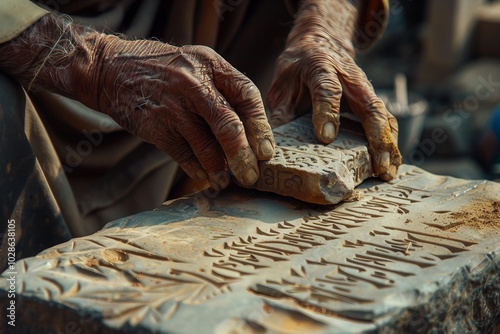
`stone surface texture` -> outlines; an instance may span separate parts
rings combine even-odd
[[[90,236],[74,239],[46,250],[35,257],[23,259],[16,263],[17,333],[375,333],[494,333],[500,330],[500,223],[499,218],[500,184],[484,181],[469,181],[434,175],[404,164],[397,179],[386,183],[373,179],[362,184],[348,201],[335,206],[314,205],[254,190],[236,188],[228,189],[215,198],[207,198],[201,193],[171,201],[161,208],[111,222],[102,230]],[[6,279],[0,281],[0,307],[6,307]],[[0,319],[0,330],[11,331],[3,315]]]
[[[349,196],[357,185],[373,175],[370,157],[367,148],[368,144],[361,127],[353,126],[349,127],[341,126],[337,138],[331,143],[327,145],[322,144],[317,141],[310,115],[306,115],[273,130],[276,143],[276,155],[270,161],[259,161],[260,175],[255,187],[259,190],[273,192],[281,195],[293,197],[310,203],[323,204],[335,204]]]

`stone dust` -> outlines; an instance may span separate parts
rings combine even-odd
[[[458,228],[465,226],[478,230],[483,230],[500,229],[500,200],[495,201],[477,201],[457,212],[450,213],[450,217],[454,222],[443,227],[444,230],[454,232],[458,230]]]

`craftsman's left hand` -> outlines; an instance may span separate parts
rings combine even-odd
[[[276,126],[286,123],[308,110],[312,104],[313,122],[318,140],[324,143],[330,143],[336,138],[339,128],[339,110],[341,95],[345,97],[351,109],[360,118],[367,137],[374,170],[384,180],[394,179],[402,159],[397,146],[398,128],[396,118],[389,113],[369,82],[365,74],[354,61],[353,37],[358,15],[357,9],[347,0],[303,0],[293,28],[289,35],[285,49],[278,59],[273,83],[267,97],[267,102],[271,112],[271,125]]]
[[[0,70],[5,71],[29,88],[44,89],[77,100],[89,107],[107,114],[126,130],[157,146],[172,157],[190,177],[198,181],[208,181],[217,188],[226,186],[225,172],[229,169],[240,184],[247,186],[253,185],[259,178],[258,160],[269,160],[274,154],[275,147],[273,135],[266,116],[260,92],[250,79],[233,67],[212,49],[201,46],[178,47],[153,40],[128,40],[98,32],[91,28],[74,24],[53,13],[44,16],[23,33],[7,43],[0,45]]]

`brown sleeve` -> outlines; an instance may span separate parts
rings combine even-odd
[[[27,28],[37,21],[43,16],[49,12],[27,0],[0,0],[0,44],[8,41],[16,37],[20,34]]]
[[[375,41],[381,36],[386,26],[389,13],[389,5],[388,0],[368,0],[361,3],[363,3],[359,9],[359,14],[358,27],[356,30],[356,34],[354,38],[354,45],[359,50],[367,49]]]

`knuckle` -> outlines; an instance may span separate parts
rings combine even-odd
[[[319,100],[314,104],[313,111],[313,117],[326,121],[324,122],[329,121],[333,118],[338,118],[339,105],[338,101],[326,100]]]
[[[181,48],[182,50],[183,51],[189,54],[191,54],[203,57],[209,59],[207,58],[212,58],[218,54],[211,48],[207,46],[199,45],[189,45],[191,46],[186,46]]]
[[[256,101],[261,101],[261,95],[260,91],[257,86],[253,82],[253,81],[240,72],[236,72],[231,76],[226,78],[226,85],[233,88],[231,89],[240,100],[245,101],[249,100]]]
[[[305,70],[303,75],[305,80],[309,83],[311,91],[319,97],[340,97],[342,90],[342,86],[338,76],[338,73],[333,65],[325,62],[322,60],[315,63],[310,64]]]
[[[249,117],[258,114],[264,114],[264,109],[262,99],[259,89],[249,79],[247,82],[243,82],[238,92],[239,96],[238,103],[234,107],[239,110],[242,110],[246,112],[245,116]]]
[[[353,104],[356,106],[355,111],[359,112],[362,117],[368,120],[373,119],[371,122],[378,122],[383,121],[383,123],[386,123],[390,117],[390,116],[383,102],[375,93],[372,87],[369,83],[365,83],[364,85],[360,86],[360,90],[351,96],[351,99],[355,99]]]
[[[261,101],[261,95],[260,91],[256,85],[250,79],[245,77],[245,78],[241,83],[241,96],[245,99],[254,100],[258,102]]]
[[[226,71],[234,71],[235,69],[221,56],[213,49],[207,46],[199,45],[190,46],[192,54],[202,61],[207,66],[207,70],[213,73],[217,73],[219,71],[225,72]]]
[[[313,95],[314,99],[321,101],[322,100],[334,100],[340,103],[340,99],[342,95],[342,87],[339,81],[335,77],[331,75],[326,75],[328,76],[323,76],[316,78],[312,85],[311,90],[313,91]]]
[[[397,119],[393,116],[391,114],[391,117],[389,117],[389,123],[392,131],[396,136],[398,133],[398,124]]]
[[[235,114],[227,113],[219,118],[214,125],[215,134],[219,141],[220,142],[228,143],[232,143],[236,141],[244,132],[244,128],[243,124]]]
[[[367,103],[365,108],[370,112],[372,113],[387,114],[387,111],[384,104],[380,98],[376,96],[375,96],[371,98],[370,98]]]
[[[183,146],[170,150],[169,154],[175,161],[181,165],[189,165],[195,162],[195,158],[192,152],[189,148],[184,145]]]

